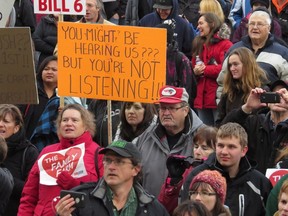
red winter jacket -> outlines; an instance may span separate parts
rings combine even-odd
[[[60,195],[60,191],[63,189],[58,185],[46,185],[40,184],[40,173],[38,163],[37,161],[32,168],[29,174],[28,179],[24,187],[22,194],[18,211],[18,216],[47,216],[56,215],[54,207],[55,203],[53,201],[54,198]],[[60,143],[53,144],[46,147],[42,150],[40,156],[39,154],[38,160],[45,154],[65,149],[85,142],[85,151],[83,159],[87,173],[87,175],[76,179],[82,182],[97,181],[103,174],[103,165],[102,160],[103,156],[101,155],[98,156],[98,165],[100,173],[100,176],[97,176],[94,160],[95,152],[99,145],[93,142],[92,138],[89,132],[85,132],[84,134],[74,140],[61,138]]]
[[[197,95],[194,101],[194,108],[200,109],[209,108],[213,109],[217,108],[216,101],[216,90],[218,86],[216,80],[221,70],[225,55],[228,50],[232,45],[231,41],[227,39],[223,39],[216,35],[214,35],[213,42],[207,47],[204,43],[203,52],[199,55],[202,60],[206,66],[203,76],[198,77],[197,84]],[[192,63],[194,69],[195,66],[195,58],[192,58]],[[213,59],[215,60],[213,64]]]

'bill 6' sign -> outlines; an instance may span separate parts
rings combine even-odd
[[[86,12],[86,0],[34,0],[34,11],[35,13],[44,14],[70,14],[70,15],[74,14],[78,15],[87,13]]]

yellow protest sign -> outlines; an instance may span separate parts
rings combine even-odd
[[[60,22],[58,26],[58,88],[60,96],[74,96],[99,99],[128,101],[151,102],[158,100],[159,89],[166,83],[166,30],[162,29],[124,26],[108,25],[91,24]]]
[[[31,39],[30,28],[25,27],[23,28],[0,28],[0,96],[0,103],[23,104],[39,104],[36,82],[34,62],[34,59],[32,51],[32,44]]]

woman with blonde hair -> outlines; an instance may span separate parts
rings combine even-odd
[[[234,50],[229,54],[227,67],[228,73],[225,75],[224,82],[223,92],[220,101],[218,105],[218,115],[217,124],[220,124],[227,114],[234,109],[238,108],[246,102],[249,95],[252,89],[256,87],[261,87],[265,86],[268,82],[265,72],[261,69],[257,63],[254,55],[250,49],[243,47],[241,47]]]

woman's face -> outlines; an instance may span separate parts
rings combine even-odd
[[[58,75],[58,68],[57,61],[53,60],[54,61],[50,61],[43,70],[42,75],[42,79],[44,83],[48,83],[55,84],[57,85]]]
[[[82,135],[86,130],[85,124],[84,123],[81,117],[81,113],[77,110],[73,109],[68,109],[63,112],[62,119],[60,123],[59,131],[61,136],[64,138],[73,139],[78,137]]]
[[[194,145],[194,158],[198,160],[207,159],[210,154],[214,152],[213,148],[209,147],[206,142],[207,141],[202,141],[204,142],[196,142]]]
[[[230,70],[231,76],[232,74],[233,79],[240,79],[242,77],[243,73],[243,65],[241,61],[240,60],[239,56],[235,54],[234,54],[230,56],[228,61],[228,65]]]
[[[0,122],[0,135],[5,139],[9,138],[11,136],[19,131],[20,127],[19,125],[16,125],[16,123],[11,114],[10,115],[9,113],[5,115],[7,116],[1,117]]]
[[[211,30],[209,26],[208,21],[207,23],[204,16],[201,16],[198,21],[198,25],[197,27],[199,31],[201,37],[202,36],[207,36],[210,32]]]
[[[127,104],[125,108],[125,117],[128,123],[128,124],[132,126],[133,130],[136,130],[137,125],[141,123],[142,122],[144,118],[145,110],[141,103],[137,102],[136,102],[132,104]]]
[[[288,194],[283,192],[281,195],[280,199],[278,203],[279,216],[287,216],[288,214]]]
[[[190,200],[192,200],[200,202],[205,205],[207,209],[211,212],[214,208],[216,203],[216,198],[217,200],[216,194],[214,190],[210,185],[206,183],[202,183],[204,186],[205,184],[205,189],[200,186],[194,193],[190,195]]]

